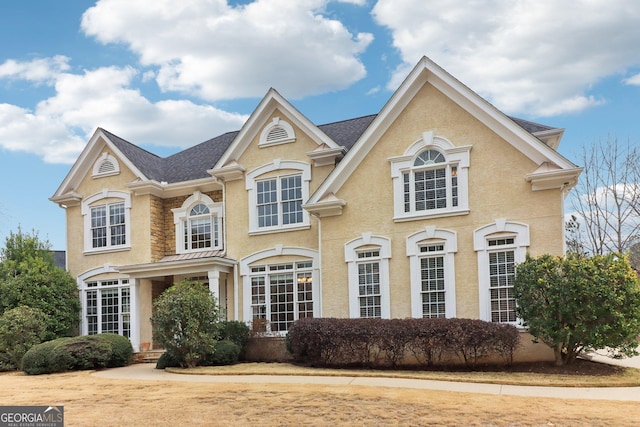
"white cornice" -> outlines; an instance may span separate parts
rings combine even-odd
[[[167,198],[174,197],[199,191],[204,193],[222,189],[222,184],[214,178],[200,178],[202,179],[174,183],[170,184],[153,180],[147,181],[137,181],[126,184],[126,187],[133,191],[135,196],[150,194],[162,198]]]
[[[532,190],[537,191],[555,189],[569,190],[577,184],[578,178],[583,168],[573,168],[571,169],[564,169],[541,171],[537,171],[526,175],[525,178],[527,182],[531,182]]]

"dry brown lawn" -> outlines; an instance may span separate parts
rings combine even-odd
[[[0,374],[0,405],[65,405],[65,426],[302,426],[421,425],[454,426],[634,426],[640,423],[640,403],[540,398],[529,398],[419,390],[348,386],[305,385],[225,384],[104,379],[85,371],[41,376],[28,376],[18,373]]]

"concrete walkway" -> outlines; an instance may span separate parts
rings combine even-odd
[[[155,364],[146,363],[99,371],[93,374],[101,378],[153,381],[170,381],[216,383],[235,383],[300,384],[343,385],[401,388],[501,395],[560,398],[565,399],[582,399],[628,401],[635,401],[640,402],[640,387],[557,387],[523,386],[455,382],[413,379],[365,377],[294,376],[248,375],[189,375],[177,374],[155,369]],[[640,368],[640,357],[628,359],[611,359],[601,354],[594,354],[593,360],[600,362],[632,367]]]

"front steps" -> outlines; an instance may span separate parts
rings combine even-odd
[[[156,363],[160,357],[164,352],[164,350],[151,350],[134,353],[133,356],[132,363]]]

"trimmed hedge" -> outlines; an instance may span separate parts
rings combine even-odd
[[[500,358],[506,363],[511,363],[520,338],[517,328],[511,325],[500,324],[471,319],[446,319],[442,318],[426,319],[346,319],[324,318],[304,318],[294,322],[287,335],[287,348],[294,358],[295,362],[315,365],[328,366],[394,367],[402,363],[408,355],[415,358],[415,364],[425,367],[430,367],[437,364],[449,365],[462,363],[467,366],[474,366],[478,363],[489,358]]]
[[[128,338],[118,336],[114,334],[101,334],[97,335],[60,338],[34,346],[26,352],[22,360],[22,370],[28,374],[44,374],[77,370],[98,369],[108,367],[124,366],[130,363],[132,354],[132,349]]]
[[[219,323],[220,340],[229,340],[235,343],[241,348],[245,346],[250,336],[251,330],[246,323],[241,321],[230,320],[228,321],[223,321]]]

